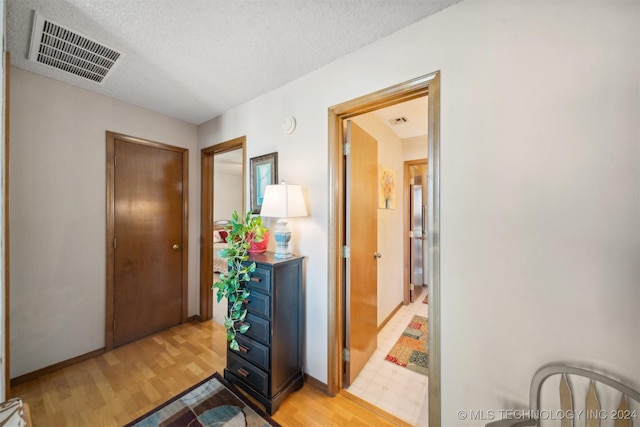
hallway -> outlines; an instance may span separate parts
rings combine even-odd
[[[428,304],[422,303],[428,293],[425,287],[414,303],[401,307],[391,319],[378,334],[378,347],[355,381],[346,391],[414,425],[418,425],[418,419],[426,425],[428,412],[426,405],[428,393],[428,377],[397,365],[385,360],[385,356],[394,345],[415,314],[428,318]]]

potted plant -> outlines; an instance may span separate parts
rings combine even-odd
[[[255,263],[247,263],[251,242],[261,242],[264,238],[267,228],[263,225],[262,220],[259,216],[252,216],[251,211],[247,212],[243,220],[240,220],[238,213],[234,211],[227,229],[228,233],[226,240],[228,244],[219,254],[228,260],[228,270],[226,274],[221,274],[218,282],[214,283],[213,288],[218,290],[217,295],[218,304],[223,298],[228,298],[229,312],[225,319],[224,325],[227,330],[227,339],[231,348],[235,350],[239,349],[236,337],[237,333],[244,334],[249,328],[249,324],[244,322],[247,312],[243,302],[250,296],[250,290],[243,285],[250,280],[250,275],[256,268]]]
[[[248,250],[249,254],[258,254],[266,252],[268,243],[269,231],[263,224],[262,218],[259,215],[253,216],[248,213],[245,219],[245,223],[249,231],[248,231],[246,238],[250,245]]]

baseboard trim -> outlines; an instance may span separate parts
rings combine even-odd
[[[384,327],[398,311],[403,305],[402,301],[401,303],[398,304],[398,305],[377,328],[378,334]]]
[[[311,376],[306,373],[304,373],[304,381],[310,385],[328,395],[329,394],[328,389],[328,385],[317,379]]]
[[[35,379],[39,377],[53,372],[78,363],[87,360],[105,353],[105,347],[95,350],[91,352],[80,355],[37,370],[32,372],[15,377],[10,380],[10,386],[15,386]]]

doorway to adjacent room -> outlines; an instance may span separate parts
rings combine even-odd
[[[439,260],[438,243],[439,203],[439,72],[431,74],[333,107],[329,110],[330,206],[330,250],[329,277],[333,284],[329,289],[329,363],[328,390],[331,395],[342,391],[353,380],[352,354],[361,352],[360,348],[353,348],[347,337],[353,335],[351,307],[352,294],[348,285],[355,283],[352,266],[353,261],[367,263],[365,270],[376,270],[375,261],[381,257],[376,244],[370,248],[352,248],[352,242],[357,241],[350,235],[351,225],[362,218],[352,214],[359,211],[360,206],[350,206],[352,196],[359,179],[349,173],[350,163],[358,162],[360,158],[345,156],[344,150],[353,148],[344,144],[346,136],[350,134],[346,123],[359,115],[422,97],[428,96],[428,148],[429,168],[427,188],[428,200],[428,226],[429,290],[428,314],[429,318],[429,417],[430,425],[440,425],[439,304]],[[362,315],[358,314],[357,322],[363,321]],[[370,210],[362,210],[361,215],[365,216]],[[409,269],[405,267],[403,275],[408,274]],[[379,325],[378,319],[372,321]]]
[[[245,157],[246,137],[242,136],[201,150],[201,243],[200,280],[200,320],[212,319],[222,322],[226,312],[224,301],[218,304],[212,287],[216,279],[216,275],[220,273],[214,266],[218,264],[214,262],[219,250],[218,245],[224,244],[216,235],[217,228],[223,227],[224,221],[229,220],[233,211],[237,210],[240,215],[244,214],[245,164]]]

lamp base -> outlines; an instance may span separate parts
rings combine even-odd
[[[276,242],[276,250],[274,254],[274,258],[283,259],[288,258],[292,256],[288,245],[291,238],[291,233],[287,225],[286,219],[280,218],[277,222],[277,226],[275,230],[273,235]]]

